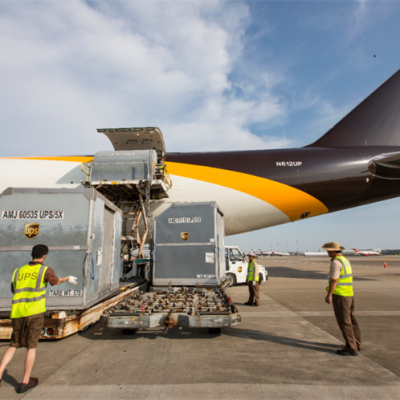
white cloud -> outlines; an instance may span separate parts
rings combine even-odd
[[[254,88],[242,83],[245,90],[241,95],[235,94],[235,83],[228,77],[242,53],[242,39],[250,18],[246,4],[221,1],[191,2],[152,1],[140,2],[116,1],[99,1],[88,4],[81,0],[70,2],[25,2],[23,7],[17,3],[0,3],[0,89],[2,93],[0,121],[4,133],[13,138],[2,145],[1,156],[60,154],[90,154],[110,147],[106,139],[95,131],[100,127],[141,126],[159,126],[164,133],[168,149],[189,151],[278,147],[286,144],[273,138],[261,138],[251,133],[248,128],[250,123],[273,121],[285,113],[285,105],[269,91],[269,81],[267,73]]]

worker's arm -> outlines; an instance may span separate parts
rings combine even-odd
[[[54,284],[57,285],[58,285],[62,283],[67,282],[73,285],[76,285],[77,283],[77,277],[71,276],[66,276],[68,277],[60,278],[59,278],[57,283]]]
[[[331,304],[332,300],[332,295],[337,285],[338,279],[330,279],[329,281],[329,285],[328,292],[325,298],[325,302],[329,304]]]
[[[77,284],[77,278],[73,276],[69,276],[61,278],[58,278],[54,272],[51,268],[47,268],[45,276],[45,282],[48,282],[52,286],[58,285],[68,281],[70,284],[75,285]]]
[[[69,280],[70,277],[68,275],[67,277],[59,278],[57,282],[58,283],[54,283],[53,286],[61,284]]]

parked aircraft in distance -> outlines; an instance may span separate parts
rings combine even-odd
[[[257,256],[261,256],[259,257],[266,256],[270,256],[273,251],[263,251],[260,249],[257,253],[256,251]]]
[[[328,257],[328,255],[327,251],[320,251],[318,252],[304,252],[304,256],[307,257]],[[341,252],[343,256],[353,256],[355,255],[355,251],[353,250],[344,250]]]
[[[162,154],[172,183],[166,199],[153,198],[150,204],[151,212],[154,217],[175,202],[191,202],[216,201],[225,216],[225,235],[232,235],[304,219],[389,199],[400,196],[400,69],[373,93],[318,140],[307,146],[295,149],[257,150],[249,151],[170,153]],[[87,179],[81,168],[82,163],[92,164],[94,155],[87,156],[18,157],[0,158],[0,193],[11,187],[74,189],[82,187],[81,182]],[[162,145],[156,138],[163,141],[161,131],[156,127],[134,128],[98,129],[100,133],[106,134],[115,149],[115,155],[139,149],[150,150]],[[40,141],[40,132],[29,133]],[[280,254],[271,251],[271,256]]]
[[[382,250],[381,249],[365,250],[358,250],[354,248],[355,249],[353,249],[356,255],[367,256],[378,256],[382,254]]]
[[[286,252],[282,252],[266,251],[262,251],[261,249],[258,251],[251,250],[253,251],[250,251],[254,253],[259,257],[278,256],[290,256],[290,254]],[[245,254],[247,257],[250,253],[251,252],[246,252]]]
[[[286,252],[280,252],[270,251],[268,252],[262,252],[262,256],[290,256],[290,254]]]

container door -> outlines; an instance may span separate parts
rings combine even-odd
[[[217,252],[216,256],[218,257],[218,277],[221,279],[226,273],[225,250],[225,231],[224,218],[217,208],[216,212],[217,222]]]
[[[105,206],[104,213],[103,238],[102,250],[103,248],[102,261],[100,275],[100,285],[99,289],[100,293],[105,291],[109,289],[111,285],[112,281],[112,275],[114,259],[113,255],[114,251],[114,212]]]

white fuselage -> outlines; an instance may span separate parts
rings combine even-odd
[[[194,179],[171,175],[173,186],[168,192],[169,198],[164,200],[154,201],[152,205],[152,213],[156,214],[166,208],[169,203],[181,202],[216,201],[225,216],[226,235],[232,235],[290,222],[289,217],[279,209],[265,201],[234,189]],[[82,181],[86,181],[86,176],[81,170],[81,162],[29,159],[0,159],[0,193],[9,187],[50,188],[75,188],[80,186]]]

